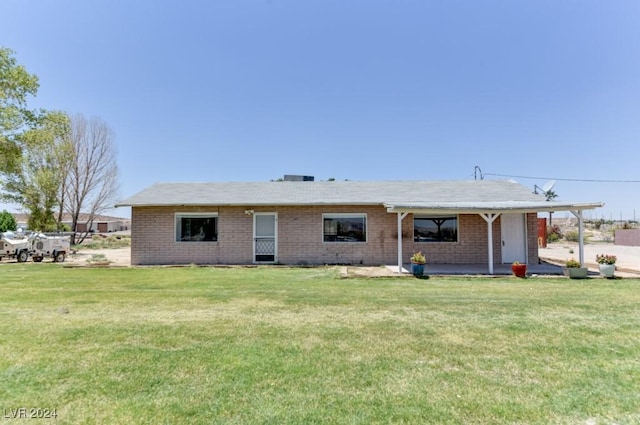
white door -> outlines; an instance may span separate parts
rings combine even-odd
[[[277,213],[254,213],[254,262],[262,262],[273,263],[277,262]]]
[[[507,264],[517,261],[524,264],[527,262],[526,235],[526,222],[524,214],[502,214],[500,217],[501,222],[502,254],[502,263]]]

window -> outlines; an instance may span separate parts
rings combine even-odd
[[[176,216],[176,242],[208,242],[217,241],[218,225],[218,218],[216,213],[178,213]]]
[[[414,242],[457,242],[458,238],[458,231],[457,216],[438,216],[416,215],[414,217]]]
[[[325,242],[366,242],[366,215],[362,214],[323,214],[323,234]]]

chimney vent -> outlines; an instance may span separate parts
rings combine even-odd
[[[314,176],[293,175],[292,175],[284,175],[284,181],[314,181]]]

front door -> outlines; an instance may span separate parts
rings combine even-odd
[[[254,213],[254,262],[261,263],[273,263],[277,262],[277,213]]]
[[[524,214],[502,214],[500,217],[501,222],[502,252],[502,263],[509,264],[517,261],[524,264],[527,264],[526,241],[526,222]]]

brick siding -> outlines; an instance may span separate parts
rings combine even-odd
[[[397,263],[397,215],[388,213],[383,206],[331,206],[284,207],[132,207],[132,238],[131,261],[132,265],[179,264],[253,264],[253,216],[245,214],[245,210],[278,213],[278,263],[296,265],[309,264],[351,264],[376,265]],[[407,264],[413,251],[423,251],[429,264],[487,263],[487,223],[477,214],[459,215],[458,226],[458,243],[423,243],[413,242],[413,218],[410,213],[402,222],[403,244],[403,261]],[[362,213],[367,215],[367,241],[363,243],[328,243],[323,241],[322,213]],[[175,242],[175,216],[177,212],[186,213],[203,212],[216,213],[218,217],[218,242]],[[535,213],[527,214],[528,259],[530,263],[538,261],[537,230],[537,217]],[[501,263],[501,241],[500,222],[499,218],[493,223],[494,263]]]

